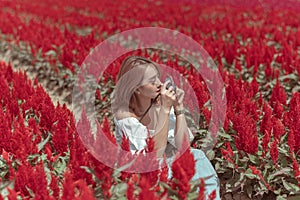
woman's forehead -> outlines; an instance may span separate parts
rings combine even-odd
[[[147,64],[144,75],[147,76],[152,76],[159,75],[159,71],[157,69],[153,64],[149,64],[148,66]]]

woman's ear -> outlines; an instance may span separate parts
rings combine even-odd
[[[135,93],[139,95],[141,93],[139,88],[138,87],[135,91]]]

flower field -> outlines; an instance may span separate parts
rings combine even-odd
[[[194,39],[204,48],[214,61],[224,82],[226,90],[226,116],[223,126],[219,131],[216,145],[207,155],[217,172],[221,182],[221,194],[223,199],[300,199],[300,79],[300,1],[252,1],[248,3],[232,0],[225,2],[220,0],[208,1],[148,1],[142,4],[135,0],[122,1],[42,0],[8,0],[0,1],[0,107],[0,199],[196,199],[204,199],[204,180],[192,182],[194,160],[189,150],[172,165],[173,178],[168,181],[166,169],[145,173],[128,173],[121,171],[123,162],[117,159],[121,155],[114,154],[120,170],[113,169],[105,165],[95,158],[79,136],[72,106],[73,85],[83,61],[97,45],[113,35],[131,29],[143,27],[160,27],[176,30]],[[141,49],[130,53],[147,57],[170,66],[186,78],[195,92],[200,110],[200,118],[193,147],[201,149],[211,119],[210,94],[202,78],[192,66],[175,56],[164,56],[163,52],[150,49]],[[104,77],[95,93],[98,122],[97,126],[102,128],[111,142],[116,145],[113,135],[113,123],[110,111],[110,95],[113,90],[119,68],[122,60],[127,55],[122,55],[105,70]],[[105,155],[112,155],[109,148],[98,149]],[[150,138],[146,151],[153,151],[153,142]],[[88,120],[83,111],[83,118],[77,123],[84,124]],[[123,141],[122,148],[129,151],[128,143]],[[215,194],[211,193],[208,199],[215,199]],[[82,127],[90,132],[92,127]]]

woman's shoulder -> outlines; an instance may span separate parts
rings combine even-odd
[[[116,120],[119,120],[117,121],[130,118],[136,118],[136,115],[135,114],[128,111],[121,110],[117,110],[117,111],[114,115]]]
[[[140,128],[145,128],[145,126],[137,119],[135,115],[129,112],[118,111],[120,112],[116,112],[114,116],[114,121],[117,126],[117,127],[122,128],[117,130],[122,130],[126,132],[129,132],[133,130],[133,129]]]

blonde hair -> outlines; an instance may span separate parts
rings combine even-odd
[[[136,97],[135,93],[134,93],[136,89],[140,87],[144,78],[144,73],[147,67],[151,66],[155,67],[160,77],[160,68],[158,63],[156,63],[149,59],[139,56],[129,56],[121,64],[119,73],[118,73],[116,86],[112,96],[112,110],[114,114],[118,109],[122,107],[129,108],[133,108],[133,103]]]

